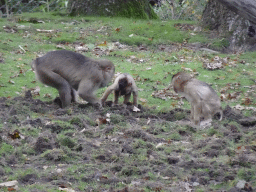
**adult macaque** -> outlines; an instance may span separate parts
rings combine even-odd
[[[222,120],[223,112],[222,113],[221,103],[219,98],[215,91],[206,83],[198,80],[194,78],[189,74],[182,72],[180,72],[172,76],[172,84],[175,92],[182,95],[183,96],[190,102],[191,106],[191,118],[193,122],[197,125],[200,123],[200,118],[204,118],[204,120],[211,119],[214,114],[219,113],[220,113],[220,120]]]
[[[70,51],[65,50],[53,51],[49,52],[43,56],[38,58],[32,62],[32,69],[34,69],[38,80],[47,85],[56,88],[59,92],[61,103],[61,107],[64,108],[70,105],[71,101],[76,101],[76,90],[80,97],[88,102],[94,104],[98,103],[101,107],[101,101],[95,97],[94,92],[99,88],[107,86],[110,81],[114,75],[115,69],[113,63],[107,60],[96,60],[86,57],[81,54]]]
[[[128,103],[131,95],[133,92],[133,105],[136,106],[137,106],[138,93],[138,89],[132,76],[126,73],[122,74],[120,74],[115,80],[113,84],[108,87],[103,96],[101,100],[102,101],[102,105],[104,105],[109,95],[113,90],[114,92],[114,104],[118,104],[118,100],[119,96],[124,96],[124,102],[122,103],[126,104]]]

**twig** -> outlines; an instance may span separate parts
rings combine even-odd
[[[25,54],[26,52],[20,44],[19,47],[19,48],[23,50],[24,52]]]

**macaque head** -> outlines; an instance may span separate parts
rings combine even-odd
[[[125,95],[131,93],[131,88],[132,84],[130,81],[129,83],[126,76],[125,78],[123,78],[118,81],[120,93],[120,95]]]
[[[183,72],[178,72],[177,74],[173,75],[172,79],[172,83],[174,90],[176,93],[180,92],[184,92],[184,86],[189,80],[193,78],[193,76],[187,73]]]
[[[104,87],[107,86],[113,77],[115,72],[115,68],[112,62],[107,60],[103,60],[99,61],[101,65],[101,67],[100,65],[102,72],[103,70],[103,74],[105,81],[102,81],[102,85],[101,83],[100,87]]]

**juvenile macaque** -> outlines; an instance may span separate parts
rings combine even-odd
[[[204,118],[204,120],[211,119],[214,114],[219,113],[220,113],[220,120],[222,120],[223,112],[222,113],[221,103],[219,98],[215,91],[206,83],[198,80],[194,78],[189,74],[182,72],[180,72],[172,76],[172,84],[175,92],[180,94],[183,96],[190,102],[191,106],[191,118],[193,122],[197,125],[200,123],[200,118]]]
[[[71,101],[76,101],[76,90],[80,97],[88,102],[94,104],[98,103],[101,107],[101,101],[95,97],[94,92],[99,88],[107,86],[110,81],[114,75],[115,69],[113,63],[107,60],[96,60],[86,57],[81,54],[70,51],[64,50],[54,51],[49,52],[43,56],[38,58],[32,62],[32,69],[34,69],[36,74],[36,78],[43,83],[49,86],[56,88],[59,92],[61,103],[61,107],[64,108],[70,105]]]
[[[137,106],[138,89],[132,76],[126,73],[122,74],[120,74],[115,80],[113,84],[108,87],[103,96],[101,100],[102,101],[102,105],[104,105],[107,98],[112,91],[114,91],[114,104],[118,104],[118,100],[119,96],[124,96],[124,104],[127,104],[129,101],[131,95],[133,92],[133,105],[136,106]]]

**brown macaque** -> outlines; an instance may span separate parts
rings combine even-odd
[[[212,116],[216,114],[216,113],[220,113],[220,120],[222,120],[223,112],[222,113],[221,103],[219,98],[217,94],[211,86],[210,86],[206,83],[198,80],[192,77],[191,75],[184,72],[180,72],[172,76],[172,84],[175,92],[183,96],[190,102],[191,106],[191,118],[193,122],[197,125],[200,123],[200,119],[203,118],[206,120],[212,119]]]
[[[59,94],[61,102],[61,107],[64,108],[70,105],[71,101],[74,102],[76,101],[76,90],[80,97],[90,103],[95,104],[99,104],[101,107],[101,101],[95,97],[94,92],[99,88],[107,86],[110,81],[114,75],[115,68],[112,62],[107,60],[96,60],[86,57],[81,54],[70,51],[64,50],[54,51],[49,52],[43,56],[38,58],[32,62],[32,67],[35,71],[36,77],[42,83],[55,88],[59,91]]]
[[[132,76],[126,73],[122,74],[120,74],[115,80],[113,84],[109,86],[103,95],[102,100],[101,98],[102,104],[103,106],[109,95],[113,90],[114,92],[114,104],[118,104],[118,99],[120,96],[124,96],[124,104],[127,104],[129,101],[131,94],[133,94],[133,105],[137,107],[138,91],[138,89]]]

